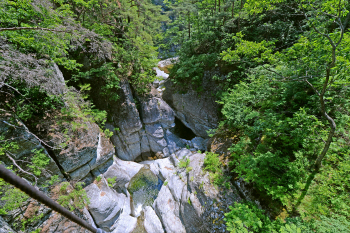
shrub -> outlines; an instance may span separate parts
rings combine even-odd
[[[187,168],[190,163],[190,159],[188,158],[182,158],[184,159],[180,159],[179,162],[178,167],[181,168]]]
[[[64,207],[70,209],[68,210],[73,211],[76,209],[83,209],[85,205],[90,203],[85,190],[84,190],[82,186],[84,184],[80,182],[75,184],[75,188],[71,187],[69,182],[63,182],[60,184],[59,195],[60,195],[57,201],[58,203]]]
[[[108,185],[109,187],[113,187],[116,182],[116,177],[110,177],[112,178],[107,178]]]

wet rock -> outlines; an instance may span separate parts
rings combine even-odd
[[[136,217],[140,215],[142,210],[147,206],[151,206],[157,196],[159,191],[158,187],[159,181],[158,183],[158,178],[149,168],[143,167],[139,171],[135,176],[133,176],[128,185],[128,190],[132,197],[133,208],[132,215]]]

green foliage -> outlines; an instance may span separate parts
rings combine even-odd
[[[5,202],[4,206],[0,209],[0,213],[5,214],[7,214],[9,210],[10,211],[20,208],[23,204],[24,202],[28,200],[29,196],[24,193],[18,189],[8,185],[1,180],[0,186],[2,193],[4,190],[4,194],[0,200]]]
[[[92,68],[88,71],[84,72],[80,72],[76,75],[73,76],[73,80],[77,81],[81,79],[86,79],[90,80],[100,78],[98,77],[103,77],[103,81],[106,83],[102,86],[101,94],[107,97],[112,100],[118,100],[117,90],[121,87],[119,86],[120,80],[117,74],[117,70],[113,65],[113,63],[106,63],[101,66],[97,68]],[[91,88],[89,88],[90,92]],[[82,92],[82,87],[81,90]]]
[[[186,57],[185,56],[184,60],[180,60],[180,62],[175,64],[175,65],[171,71],[171,76],[175,77],[174,82],[176,84],[182,85],[184,86],[189,84],[200,87],[196,91],[202,91],[201,86],[202,80],[204,73],[205,69],[213,65],[217,59],[217,54],[210,55],[202,54],[198,56]]]
[[[59,176],[60,175],[55,175],[51,176],[49,181],[47,181],[47,183],[49,186],[53,186],[53,185],[58,183],[60,179]]]
[[[169,181],[165,181],[164,184],[164,186],[167,186],[168,182]]]
[[[223,165],[221,161],[220,160],[219,155],[212,152],[205,152],[206,154],[204,161],[204,170],[209,171],[210,177],[212,182],[216,185],[221,185],[225,183],[231,177],[225,177],[223,173],[222,166]],[[229,185],[225,185],[226,188]]]
[[[205,170],[212,172],[212,173],[221,172],[222,170],[221,171],[222,164],[220,160],[219,155],[212,152],[206,152],[206,155],[204,161]]]
[[[57,201],[58,203],[64,207],[70,209],[68,210],[72,211],[76,209],[83,209],[85,205],[90,203],[90,201],[87,196],[86,192],[83,188],[81,183],[79,182],[75,184],[75,188],[71,187],[69,182],[63,182],[60,184],[59,193],[59,197]]]
[[[40,233],[42,229],[40,228],[37,229],[31,232],[32,233]]]
[[[113,136],[113,132],[108,129],[106,129],[103,131],[105,135],[107,138],[111,138]]]
[[[190,159],[187,157],[184,158],[179,160],[178,167],[181,168],[186,168],[188,167],[190,163]]]
[[[25,83],[18,81],[14,81],[9,84],[17,88],[18,92],[15,92],[13,97],[7,103],[8,108],[11,106],[16,114],[21,120],[26,121],[33,118],[41,118],[51,111],[56,109],[60,107],[63,103],[59,96],[53,95],[48,94],[38,86],[31,88],[25,85]]]
[[[263,227],[263,222],[267,221],[266,216],[263,215],[263,211],[259,209],[254,205],[248,203],[248,204],[235,203],[235,206],[233,207],[230,206],[230,212],[225,214],[225,220],[227,223],[227,230],[231,232],[248,232],[247,228],[248,229],[254,232],[260,232]]]
[[[109,187],[113,187],[115,185],[116,181],[116,177],[110,177],[112,178],[107,178],[108,185]]]
[[[27,219],[25,219],[25,218],[21,220],[22,224],[22,226],[21,230],[24,231],[25,231],[27,225],[41,219],[42,217],[43,219],[44,213],[40,213],[42,214],[32,216],[31,218]],[[38,232],[40,232],[39,230]]]
[[[96,181],[99,182],[102,180],[102,176],[98,176],[97,178],[96,176]]]
[[[320,219],[308,221],[304,221],[300,218],[286,218],[283,222],[279,219],[271,220],[265,215],[264,211],[260,209],[253,203],[248,202],[246,203],[235,203],[234,207],[230,206],[230,212],[225,214],[225,219],[227,227],[227,230],[233,233],[250,232],[255,232],[260,233],[264,232],[281,233],[305,233],[320,232],[324,233],[339,232],[347,232],[350,228],[350,222],[344,217],[340,217],[339,215],[335,215],[332,217],[328,217],[322,216]]]
[[[33,174],[39,177],[42,171],[50,162],[50,157],[43,152],[43,149],[39,150],[34,149],[32,152],[35,154],[31,157],[31,160],[32,164],[27,166],[32,169]]]

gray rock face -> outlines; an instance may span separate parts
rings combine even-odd
[[[185,147],[185,143],[177,136],[168,130],[166,130],[165,138],[167,143],[167,146],[169,150],[169,153],[172,154],[184,147]]]
[[[100,168],[104,165],[109,161],[110,161],[115,153],[114,147],[110,141],[101,133],[99,128],[97,124],[89,122],[83,122],[87,125],[87,129],[80,129],[80,135],[71,140],[68,145],[66,149],[59,152],[55,152],[58,161],[66,173],[67,171],[73,180],[79,180],[83,178],[91,171],[97,168]]]
[[[111,226],[113,226],[122,213],[129,215],[131,210],[130,207],[130,198],[124,194],[119,193],[109,188],[107,182],[104,178],[97,184],[93,183],[85,188],[88,198],[93,201],[88,205],[88,209],[92,216],[97,226],[106,231],[111,231],[115,228]]]
[[[142,119],[145,124],[153,124],[157,123],[161,124],[163,128],[169,128],[174,123],[175,117],[174,111],[171,108],[165,101],[159,98],[153,97],[148,99],[147,99],[142,102],[142,108],[141,113]]]
[[[114,179],[115,183],[113,184],[113,188],[118,189],[118,188],[124,191],[125,191],[126,187],[126,183],[127,185],[129,183],[131,178],[129,174],[123,169],[121,167],[114,163],[112,166],[110,166],[104,175],[104,176],[106,179],[110,178]]]
[[[114,233],[131,233],[136,228],[137,224],[137,218],[131,216],[127,214],[123,213],[118,219],[115,223],[112,228],[115,229],[111,232]]]
[[[112,142],[116,148],[116,153],[118,157],[124,160],[132,161],[141,155],[141,133],[142,123],[132,93],[129,83],[126,81],[122,81],[120,84],[120,89],[116,90],[116,94],[118,94],[119,98],[118,100],[114,100],[106,98],[101,99],[99,95],[93,97],[98,106],[109,111],[110,120],[106,126],[113,134],[111,138]],[[98,90],[99,84],[96,84]],[[143,144],[143,149],[145,146]]]
[[[182,142],[195,150],[206,151],[207,149],[207,143],[209,139],[205,139],[200,137],[196,137],[191,140],[188,140],[182,139]]]
[[[10,232],[14,233],[15,231],[11,229],[11,228],[5,220],[4,222],[4,220],[0,215],[0,233],[12,233]]]
[[[180,204],[175,200],[170,191],[168,187],[163,185],[157,198],[154,203],[153,207],[155,211],[159,217],[167,233],[186,233],[186,230],[180,218]]]
[[[210,84],[206,85],[204,92],[199,93],[194,90],[190,89],[186,90],[187,92],[183,94],[178,93],[173,83],[168,79],[164,84],[165,88],[166,88],[163,94],[163,98],[171,107],[174,110],[176,117],[180,119],[184,125],[185,125],[189,128],[197,135],[204,138],[209,138],[206,131],[212,129],[217,128],[219,120],[219,106],[216,102],[216,98],[212,96],[216,90],[213,90],[213,86],[217,85]]]
[[[164,233],[164,231],[161,222],[155,212],[152,207],[148,206],[144,208],[144,227],[147,232],[148,233]]]

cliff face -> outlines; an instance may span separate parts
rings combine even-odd
[[[109,232],[225,232],[224,213],[233,202],[241,200],[238,193],[234,190],[217,187],[210,182],[209,174],[202,169],[208,140],[206,131],[217,127],[218,119],[217,106],[213,98],[209,95],[200,95],[191,90],[186,94],[178,94],[176,89],[167,78],[165,73],[159,72],[165,80],[158,80],[152,85],[150,93],[140,96],[136,95],[127,81],[122,81],[118,92],[119,100],[111,100],[99,94],[100,86],[97,82],[94,86],[95,90],[92,96],[97,107],[108,111],[108,121],[104,126],[113,133],[110,139],[106,138],[98,125],[84,118],[73,118],[76,128],[66,124],[58,124],[59,114],[55,117],[47,117],[40,122],[38,131],[45,139],[47,143],[42,142],[20,121],[13,125],[7,121],[5,115],[1,118],[0,129],[5,138],[14,140],[21,146],[16,151],[12,151],[16,159],[33,156],[33,149],[40,150],[50,158],[47,173],[43,172],[39,178],[39,186],[54,175],[58,175],[60,182],[68,180],[72,182],[83,181],[90,203],[84,208],[74,212],[91,223]],[[84,230],[32,199],[28,199],[19,209],[4,216],[2,230],[37,216],[40,216],[27,224],[25,232],[41,228],[41,232],[86,232]],[[57,200],[62,193],[59,183],[56,189],[46,189],[46,194]],[[59,84],[65,86],[61,73],[55,65],[54,70],[60,77]],[[9,165],[13,162],[4,157],[0,160]],[[184,161],[188,164],[185,167],[179,164]],[[68,194],[73,187],[67,185]],[[21,232],[19,227],[15,227],[16,231]]]

